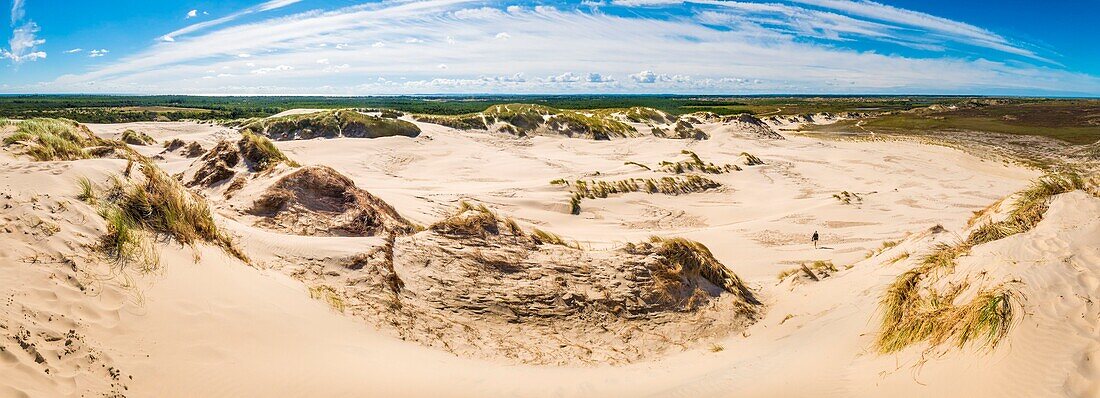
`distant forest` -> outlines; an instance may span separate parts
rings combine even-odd
[[[533,95],[429,96],[313,97],[291,96],[131,96],[93,95],[0,95],[0,118],[61,117],[87,123],[113,123],[143,121],[167,121],[187,119],[214,120],[265,117],[293,108],[381,108],[421,114],[454,115],[481,111],[494,104],[511,103],[530,103],[565,109],[586,109],[648,107],[675,114],[705,111],[724,115],[746,113],[762,115],[781,113],[788,114],[823,112],[904,110],[932,104],[959,101],[961,97],[877,96],[844,97],[836,96],[686,96],[664,95]]]

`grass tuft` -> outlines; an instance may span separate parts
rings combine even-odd
[[[1041,221],[1053,196],[1083,188],[1083,180],[1078,175],[1062,173],[1041,177],[1027,189],[1017,193],[1013,207],[1005,220],[976,228],[964,241],[952,245],[942,244],[923,258],[918,266],[904,273],[895,280],[880,301],[883,316],[876,348],[882,353],[890,353],[921,341],[928,341],[933,347],[953,339],[959,348],[972,341],[979,341],[985,348],[994,348],[1010,329],[1014,315],[1015,293],[1003,285],[977,291],[970,301],[956,306],[958,296],[966,287],[965,283],[948,288],[944,291],[933,288],[930,284],[938,278],[953,272],[957,259],[976,246],[1030,230]]]
[[[140,165],[143,182],[126,182],[116,179],[115,185],[109,189],[101,202],[100,214],[108,221],[109,231],[104,249],[109,256],[122,260],[133,258],[134,248],[140,246],[141,239],[136,236],[145,232],[166,235],[183,244],[193,244],[197,241],[215,244],[230,254],[246,262],[247,258],[236,246],[229,236],[219,230],[205,201],[193,194],[147,159],[142,159]],[[143,256],[147,261],[150,256]]]
[[[4,145],[8,146],[18,143],[25,145],[26,149],[26,154],[39,161],[70,160],[85,159],[91,155],[83,149],[87,147],[105,145],[104,141],[95,136],[84,126],[74,121],[63,119],[50,119],[38,118],[22,121],[16,123],[16,132],[3,140]]]
[[[654,236],[649,240],[656,248],[655,253],[663,258],[663,263],[669,268],[698,274],[715,285],[744,299],[747,303],[754,304],[759,303],[754,294],[740,278],[717,260],[706,246],[700,243],[682,238],[663,238]]]
[[[82,177],[77,180],[79,191],[77,195],[78,200],[80,200],[86,203],[94,205],[97,201],[98,197],[94,183],[89,179],[85,177]]]
[[[242,156],[251,163],[253,171],[265,171],[275,167],[278,163],[283,162],[292,167],[300,167],[298,163],[290,159],[278,149],[270,139],[253,133],[247,130],[241,130],[242,137],[238,142],[238,146]]]

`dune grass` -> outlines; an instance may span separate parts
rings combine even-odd
[[[119,140],[127,144],[134,145],[151,145],[156,143],[156,140],[147,134],[142,132],[138,132],[130,129],[127,129],[120,135]]]
[[[98,201],[98,194],[93,182],[89,179],[85,177],[82,177],[77,180],[79,191],[77,199],[93,205]]]
[[[591,180],[577,180],[571,183],[563,179],[553,180],[552,185],[561,185],[571,190],[570,209],[571,214],[576,215],[580,213],[580,204],[585,199],[593,199],[606,198],[613,194],[640,192],[652,194],[678,195],[705,191],[721,187],[720,183],[707,178],[696,175],[676,176],[678,177],[667,176],[656,179],[633,178],[615,181]]]
[[[733,171],[741,171],[740,167],[732,164],[716,165],[711,162],[705,162],[694,152],[687,150],[682,150],[681,153],[689,156],[689,160],[677,162],[663,161],[660,164],[661,170],[671,173],[680,174],[691,171],[696,171],[709,174],[718,174],[727,173]]]
[[[490,235],[499,235],[500,229],[498,223],[503,220],[482,204],[473,205],[465,201],[460,201],[458,210],[450,216],[431,225],[429,229],[445,235],[460,236],[471,236],[486,237]]]
[[[750,166],[761,165],[766,164],[762,160],[755,156],[746,152],[742,152],[741,155],[744,159],[745,165]]]
[[[242,137],[238,142],[238,147],[242,156],[252,164],[253,171],[265,171],[275,167],[278,163],[283,162],[292,167],[300,167],[300,164],[290,159],[278,149],[270,139],[256,134],[248,130],[241,130]]]
[[[1053,196],[1083,188],[1083,179],[1075,174],[1061,173],[1042,176],[1026,190],[1016,193],[1012,209],[1005,220],[977,227],[964,241],[953,244],[942,244],[922,258],[918,266],[900,275],[891,285],[880,301],[880,307],[883,313],[879,336],[875,344],[880,353],[895,352],[915,343],[928,341],[933,347],[953,340],[959,348],[975,340],[991,350],[1006,335],[1011,326],[1018,306],[1016,293],[1003,284],[977,291],[970,300],[956,305],[960,294],[969,286],[965,281],[943,291],[930,287],[933,282],[953,272],[958,258],[967,253],[975,246],[991,242],[1032,229],[1041,221]]]
[[[819,260],[811,262],[809,266],[803,265],[784,270],[777,274],[777,279],[781,281],[792,275],[802,272],[805,273],[804,268],[810,270],[814,273],[815,277],[820,278],[826,277],[838,271],[835,265],[830,261],[824,261]]]
[[[70,160],[84,159],[90,157],[85,147],[104,145],[104,141],[95,136],[82,125],[73,121],[64,119],[50,119],[39,118],[16,122],[16,132],[3,140],[4,145],[8,146],[18,143],[26,145],[26,154],[39,161]]]
[[[198,241],[209,243],[220,247],[228,253],[247,263],[248,259],[236,246],[229,236],[219,230],[205,201],[184,188],[179,182],[169,176],[145,158],[138,163],[143,177],[141,182],[116,180],[114,184],[103,196],[99,203],[99,214],[108,222],[108,233],[103,239],[103,249],[111,257],[121,262],[136,261],[151,269],[155,257],[145,252],[154,251],[145,240],[146,234],[164,235],[184,244],[193,244]],[[80,182],[82,196],[86,183]]]
[[[341,313],[345,311],[346,305],[342,297],[336,290],[329,286],[321,285],[309,287],[309,293],[311,298],[323,301],[331,307],[334,310]]]
[[[653,245],[655,249],[654,253],[660,256],[662,264],[678,273],[685,272],[698,274],[716,286],[743,299],[746,303],[753,304],[759,303],[754,294],[742,280],[724,265],[717,260],[706,246],[698,242],[682,238],[665,238],[652,236],[649,243]]]
[[[1039,223],[1048,208],[1052,196],[1084,188],[1085,184],[1083,178],[1075,174],[1059,173],[1061,174],[1049,174],[1038,179],[1027,189],[1016,194],[1012,209],[1004,221],[986,223],[978,227],[968,236],[967,241],[972,246],[997,240],[1029,230]]]

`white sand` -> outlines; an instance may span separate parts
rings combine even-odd
[[[247,266],[213,248],[161,244],[162,272],[133,276],[132,288],[86,249],[106,229],[94,209],[74,199],[78,176],[101,182],[126,167],[123,161],[34,162],[0,152],[0,206],[7,204],[0,227],[0,396],[76,396],[114,391],[130,396],[447,396],[618,397],[661,396],[750,397],[1100,396],[1100,199],[1077,192],[1057,198],[1044,221],[1032,231],[979,247],[960,261],[959,272],[1000,280],[1020,279],[1027,312],[1000,347],[990,353],[968,348],[926,357],[920,345],[892,355],[877,355],[872,347],[877,327],[877,302],[885,287],[937,241],[963,234],[970,214],[1025,186],[1038,173],[980,159],[949,148],[892,142],[825,142],[797,136],[785,141],[748,141],[711,125],[712,140],[697,142],[645,138],[599,142],[549,137],[524,140],[419,124],[426,131],[420,138],[340,139],[278,143],[290,157],[304,164],[326,164],[352,177],[359,186],[389,202],[405,216],[427,225],[468,197],[520,221],[599,248],[656,235],[683,235],[707,244],[718,258],[756,288],[767,305],[765,317],[742,333],[720,340],[720,353],[703,346],[620,367],[537,367],[463,358],[399,340],[313,300],[301,283],[279,272]],[[758,156],[768,164],[712,177],[726,186],[720,191],[671,197],[636,193],[582,202],[582,215],[568,215],[568,193],[548,183],[554,179],[641,177],[649,174],[625,161],[654,165],[661,160],[683,160],[685,147],[716,163],[734,163],[743,150]],[[259,263],[283,253],[323,258],[377,244],[377,239],[293,237],[256,230],[244,223],[222,220]],[[803,260],[831,259],[842,271],[820,283],[778,284],[775,274]],[[159,129],[160,124],[141,124],[142,130],[161,141],[178,135],[213,143],[223,131],[204,128]],[[46,362],[38,364],[14,336],[25,328]],[[73,329],[83,338],[78,350],[67,354],[63,341],[49,338]],[[842,190],[861,194],[863,203],[846,205],[831,197]],[[867,251],[914,234],[886,253],[864,260]],[[820,230],[825,249],[814,250],[807,237]],[[920,233],[939,223],[950,232],[933,236]],[[891,265],[886,261],[904,250],[915,256]],[[91,126],[106,136],[127,126]],[[168,158],[170,172],[182,171],[179,159]],[[61,261],[72,257],[79,272]],[[106,366],[121,370],[116,381]]]

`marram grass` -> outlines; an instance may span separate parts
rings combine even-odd
[[[890,286],[880,301],[882,320],[875,346],[880,353],[891,353],[921,342],[927,342],[934,347],[951,341],[960,348],[974,341],[987,349],[995,348],[1008,333],[1014,321],[1019,303],[1017,293],[1004,284],[979,290],[967,301],[958,304],[959,294],[968,287],[966,282],[941,291],[932,285],[937,279],[954,272],[957,258],[966,254],[975,246],[1031,230],[1041,221],[1053,196],[1083,188],[1083,180],[1075,174],[1050,174],[1040,178],[1027,189],[1016,194],[1012,209],[1005,220],[977,227],[964,241],[951,245],[943,244],[938,246],[929,254],[922,258],[918,266],[900,275]]]

